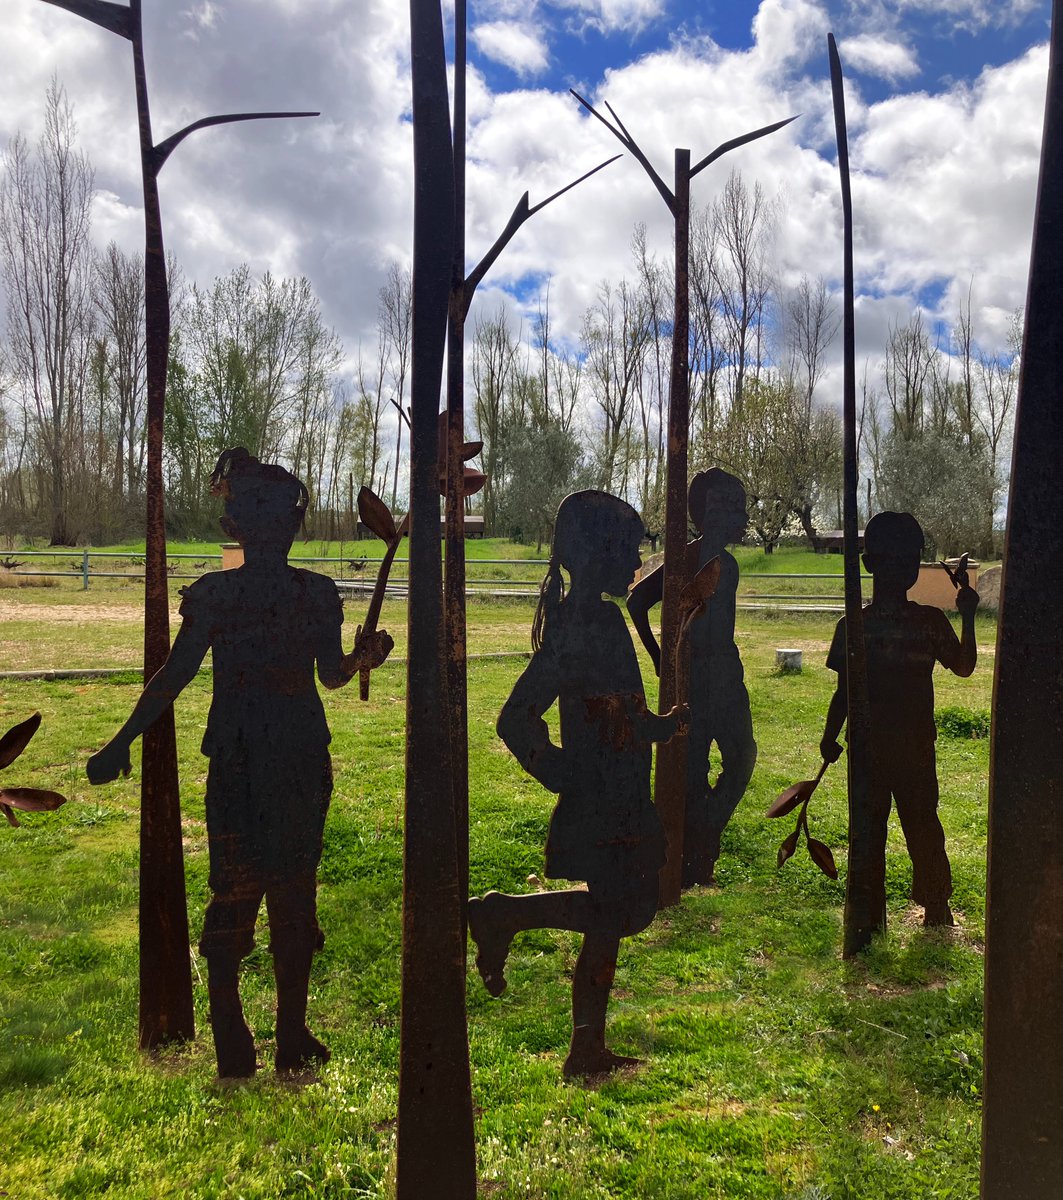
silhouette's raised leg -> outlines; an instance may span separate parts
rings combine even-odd
[[[241,956],[231,953],[216,953],[208,957],[208,988],[211,1024],[215,1045],[218,1073],[220,1078],[240,1078],[254,1075],[256,1068],[255,1048],[253,1037],[244,1019],[238,988],[238,968]]]
[[[492,891],[479,898],[471,898],[468,907],[469,931],[478,949],[476,965],[487,990],[494,996],[500,996],[507,986],[504,974],[510,943],[517,932],[537,928],[556,928],[585,933],[602,923],[602,910],[588,892],[575,889],[520,895],[511,895]]]
[[[587,933],[577,962],[573,980],[573,1029],[569,1052],[563,1067],[563,1074],[568,1078],[603,1074],[625,1067],[639,1065],[640,1059],[614,1054],[605,1045],[605,1024],[608,1001],[614,977],[620,939],[615,934]]]

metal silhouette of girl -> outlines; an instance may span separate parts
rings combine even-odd
[[[202,749],[210,759],[206,795],[211,891],[200,948],[209,968],[210,1015],[220,1077],[250,1076],[256,1069],[255,1043],[243,1017],[238,986],[238,963],[253,949],[255,922],[263,897],[266,902],[277,986],[276,1070],[289,1071],[327,1060],[330,1052],[306,1027],[307,990],[313,954],[324,942],[316,917],[316,873],[332,786],[330,735],[313,672],[328,689],[343,686],[361,670],[383,663],[393,644],[385,630],[358,639],[350,655],[341,646],[342,605],[331,578],[289,566],[286,559],[309,502],[305,486],[282,466],[262,463],[241,448],[223,452],[211,478],[212,492],[224,499],[223,531],[244,546],[244,566],[203,576],[182,591],[181,626],[164,666],[150,679],[125,726],[87,764],[92,783],[108,782],[130,771],[130,744],[156,720],[195,676],[209,648],[213,659],[213,697]]]
[[[469,903],[469,928],[478,948],[477,967],[488,990],[498,996],[506,987],[504,970],[511,939],[521,931],[537,928],[567,929],[585,934],[573,981],[573,1032],[563,1074],[570,1077],[604,1073],[639,1061],[610,1052],[605,1043],[605,1017],[621,939],[647,928],[657,911],[658,873],[665,860],[665,838],[650,792],[651,744],[669,739],[679,730],[685,711],[677,708],[660,717],[648,711],[634,646],[621,609],[602,595],[624,596],[638,567],[643,525],[632,506],[603,492],[585,491],[568,496],[558,509],[551,560],[533,625],[533,656],[500,714],[497,732],[527,772],[559,797],[550,824],[545,856],[547,877],[586,882],[587,887],[515,896],[492,892]],[[552,744],[543,716],[556,701],[559,706],[561,745]],[[568,570],[572,584],[566,595],[561,568]]]

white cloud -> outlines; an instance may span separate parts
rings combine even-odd
[[[482,55],[511,69],[522,78],[533,76],[545,70],[549,64],[549,53],[543,39],[534,26],[514,21],[496,21],[475,26],[470,35],[474,44]]]
[[[251,124],[196,134],[168,162],[161,181],[167,241],[191,278],[205,282],[245,260],[255,269],[307,275],[350,351],[373,340],[378,290],[389,258],[409,261],[412,215],[407,12],[389,0],[228,0],[193,47],[185,35],[194,26],[191,5],[146,5],[149,71],[158,139],[201,115],[242,109],[321,108],[317,121]],[[858,226],[856,253],[860,286],[871,294],[861,305],[860,342],[872,346],[887,313],[930,284],[944,290],[943,313],[974,283],[975,320],[1003,339],[1006,314],[1024,300],[1047,57],[1043,46],[964,85],[932,95],[917,91],[869,105],[854,82],[846,85]],[[608,98],[665,178],[670,180],[674,147],[687,146],[697,158],[729,138],[800,111],[800,122],[731,154],[694,180],[694,203],[711,202],[733,165],[786,203],[777,241],[783,283],[802,274],[840,276],[840,217],[825,46],[826,8],[812,0],[764,0],[748,9],[756,40],[745,50],[727,50],[702,37],[616,67],[588,85],[595,101]],[[48,5],[26,3],[6,13],[0,60],[6,102],[0,108],[0,146],[17,127],[36,137],[47,78],[57,70],[75,107],[83,146],[97,166],[96,232],[134,249],[139,243],[139,175],[128,44]],[[635,222],[646,222],[651,249],[664,259],[671,254],[671,220],[641,168],[627,156],[530,220],[485,282],[488,300],[520,280],[549,277],[557,336],[573,337],[600,279],[630,273],[629,240]],[[523,88],[495,95],[474,69],[469,78],[468,249],[472,260],[494,241],[524,189],[535,203],[619,149],[617,143],[564,93]],[[566,0],[551,5],[553,13],[624,25],[661,14],[658,0]],[[536,5],[497,0],[476,10],[492,24],[520,24]]]
[[[839,52],[844,63],[853,69],[892,82],[917,75],[920,70],[916,56],[912,50],[899,42],[869,34],[863,34],[840,41]]]
[[[623,32],[636,33],[665,14],[665,0],[551,0],[552,8],[573,13],[578,27],[597,30],[602,33]]]

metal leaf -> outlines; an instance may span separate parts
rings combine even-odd
[[[357,500],[358,509],[361,521],[373,534],[389,544],[397,539],[397,531],[393,517],[387,505],[368,487],[363,486],[359,492]]]
[[[831,850],[824,844],[813,838],[809,838],[807,843],[810,856],[819,869],[832,880],[837,880],[838,873]]]
[[[776,818],[789,814],[810,798],[815,789],[816,783],[812,780],[805,780],[790,786],[782,791],[764,815],[768,818]]]
[[[20,823],[15,816],[11,808],[4,804],[0,804],[0,811],[2,811],[8,822],[13,827],[19,827]]]
[[[480,491],[484,487],[486,480],[486,475],[466,467],[464,473],[463,494],[467,497],[475,494]]]
[[[795,853],[797,845],[799,832],[799,827],[788,837],[784,841],[780,846],[778,852],[777,865],[780,869],[788,859]]]
[[[67,797],[54,791],[32,788],[15,788],[0,789],[0,804],[25,811],[53,811],[67,802]]]
[[[132,26],[131,13],[128,7],[109,2],[109,0],[45,0],[45,2],[74,13],[110,31],[128,39],[132,39]]]
[[[721,571],[720,558],[716,556],[698,570],[693,579],[684,586],[680,594],[680,611],[684,613],[691,612],[701,607],[714,593],[719,582]]]
[[[0,740],[0,769],[8,766],[18,758],[37,731],[41,723],[41,714],[37,711],[31,717],[11,728]]]

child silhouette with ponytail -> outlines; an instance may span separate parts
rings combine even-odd
[[[311,961],[324,939],[316,919],[316,873],[332,786],[329,732],[313,672],[328,689],[342,686],[361,670],[381,664],[393,645],[385,631],[359,638],[348,656],[341,647],[342,607],[334,582],[326,576],[288,566],[287,555],[304,518],[309,496],[303,483],[281,466],[261,463],[241,447],[223,452],[211,478],[211,491],[224,499],[223,531],[244,546],[243,567],[207,574],[182,590],[181,625],[165,665],[149,680],[128,721],[110,742],[88,761],[89,781],[102,784],[130,772],[130,746],[194,678],[209,648],[213,658],[213,697],[202,747],[210,762],[205,795],[212,897],[206,913],[200,951],[207,958],[210,1016],[220,1077],[246,1077],[256,1072],[255,1042],[243,1016],[238,986],[238,963],[252,950],[258,909],[265,898],[277,986],[276,1069],[282,1073],[327,1060],[330,1052],[305,1026]]]
[[[651,743],[672,738],[685,714],[677,709],[661,717],[648,711],[636,654],[622,610],[602,595],[624,596],[640,564],[639,547],[644,528],[634,508],[613,496],[592,490],[569,495],[558,509],[551,558],[533,625],[533,656],[497,720],[499,735],[527,772],[559,797],[550,822],[545,855],[547,877],[586,882],[586,887],[513,896],[492,891],[469,903],[469,930],[478,947],[476,965],[488,991],[499,996],[506,987],[504,970],[511,940],[519,932],[536,928],[570,929],[585,935],[573,978],[573,1033],[563,1073],[568,1077],[601,1074],[639,1061],[610,1052],[605,1041],[606,1011],[621,939],[647,928],[657,911],[658,873],[665,860],[665,834],[650,795]],[[552,743],[543,716],[556,701],[560,712],[560,746]],[[572,584],[566,595],[561,568],[568,570]]]

